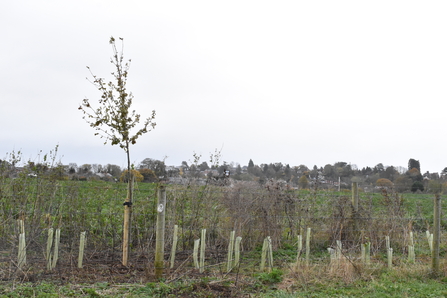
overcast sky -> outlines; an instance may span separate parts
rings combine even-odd
[[[108,43],[110,36],[124,37],[124,57],[132,60],[128,85],[133,94],[135,108],[144,117],[156,110],[156,130],[142,136],[131,149],[131,159],[136,165],[145,158],[166,159],[167,165],[180,165],[182,161],[192,161],[194,152],[202,155],[202,161],[208,161],[211,153],[221,149],[222,160],[247,165],[250,158],[256,164],[280,162],[291,165],[322,166],[342,161],[362,167],[382,164],[406,167],[410,157],[420,161],[422,171],[439,172],[447,166],[446,112],[447,108],[447,1],[332,1],[98,1],[4,0],[0,12],[1,43],[0,52],[0,126],[0,159],[13,151],[22,151],[24,159],[38,160],[39,151],[48,152],[58,145],[62,163],[126,164],[126,154],[117,146],[105,145],[83,119],[78,107],[86,96],[95,104],[100,95],[88,80],[88,65],[96,75],[110,79],[112,50]]]

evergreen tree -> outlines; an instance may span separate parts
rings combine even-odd
[[[253,168],[254,166],[254,164],[251,158],[248,163],[248,168]]]
[[[408,163],[408,171],[409,171],[414,168],[415,168],[420,172],[421,172],[420,165],[419,161],[411,158]]]

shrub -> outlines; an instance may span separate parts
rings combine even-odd
[[[143,181],[146,182],[157,182],[158,180],[158,179],[155,174],[151,169],[144,168],[137,171],[142,175],[144,179]]]
[[[139,171],[135,170],[131,170],[132,172],[133,177],[134,177],[136,182],[142,182],[144,179],[143,175],[141,175]],[[120,177],[120,181],[123,182],[128,182],[128,170],[124,170],[126,171],[123,171]]]
[[[381,178],[376,181],[376,186],[382,187],[391,188],[393,187],[393,183],[388,179],[384,178]]]
[[[415,181],[412,185],[411,190],[413,193],[419,190],[420,192],[424,191],[424,187],[423,183],[419,181]]]

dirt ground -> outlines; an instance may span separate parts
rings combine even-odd
[[[96,283],[123,284],[145,284],[158,281],[154,274],[153,257],[141,255],[134,255],[130,257],[129,266],[122,266],[121,261],[121,256],[118,252],[113,255],[109,253],[105,254],[98,252],[89,252],[84,260],[82,268],[77,268],[77,257],[68,255],[59,259],[55,269],[48,271],[43,257],[27,257],[27,265],[19,269],[14,261],[4,257],[0,259],[0,280],[4,283],[12,282],[16,283],[29,282],[35,283],[44,281],[62,284],[92,284]],[[173,269],[165,268],[162,282],[167,283],[186,280],[191,282],[191,293],[182,293],[181,297],[198,297],[198,293],[203,293],[207,297],[242,297],[246,296],[241,290],[244,281],[238,277],[240,286],[235,286],[235,282],[229,283],[230,277],[218,271],[217,266],[202,273],[191,266],[191,256],[186,253],[179,253],[176,258],[176,265]],[[165,267],[169,267],[168,261]]]

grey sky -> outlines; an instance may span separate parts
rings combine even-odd
[[[149,116],[152,109],[157,111],[156,129],[140,138],[130,153],[135,164],[147,157],[166,160],[167,164],[178,165],[184,160],[192,160],[195,151],[205,162],[216,149],[222,148],[222,160],[246,165],[250,158],[257,164],[275,162],[293,165],[322,166],[340,161],[356,164],[359,168],[379,164],[405,166],[410,158],[420,160],[422,171],[438,172],[447,166],[445,128],[447,65],[447,3],[443,1],[112,1],[34,1],[4,1],[0,15],[2,33],[0,87],[0,158],[13,150],[22,150],[25,159],[36,159],[40,150],[47,152],[58,144],[63,163],[111,163],[125,165],[125,155],[119,147],[105,146],[83,119],[77,108],[85,96],[95,102],[100,95],[86,79],[89,75],[87,64],[97,76],[108,78],[113,66],[108,61],[112,53],[108,40],[110,36],[123,37],[125,42],[125,57],[132,59],[129,86],[135,97],[135,107],[142,116]]]

